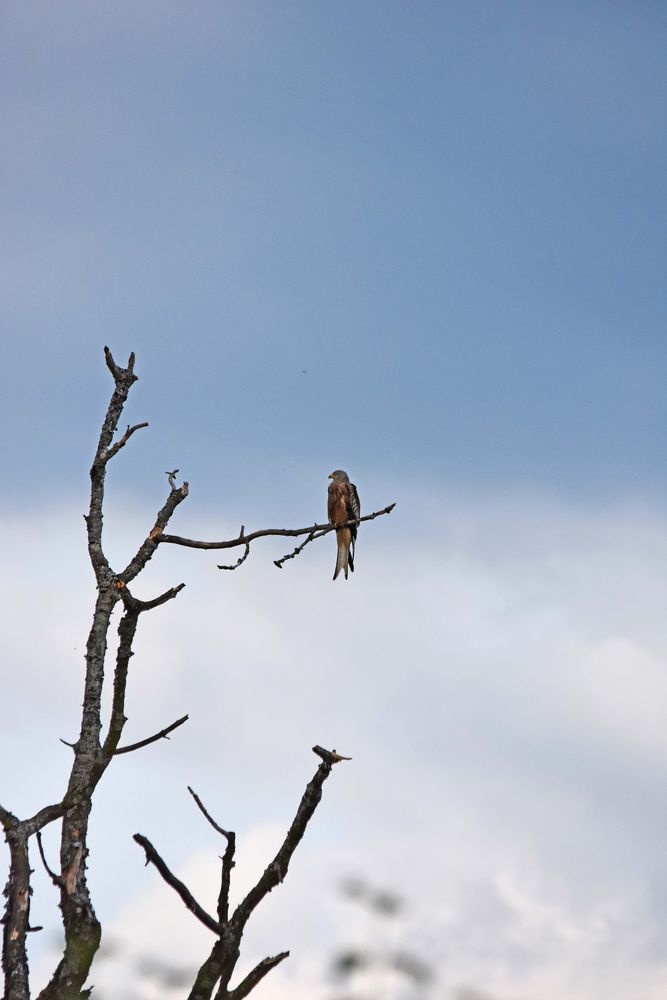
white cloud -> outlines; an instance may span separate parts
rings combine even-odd
[[[292,957],[268,978],[260,994],[268,1000],[330,996],[325,964],[335,948],[370,937],[412,949],[440,968],[439,997],[473,986],[505,1000],[659,997],[667,980],[667,915],[661,906],[665,687],[664,573],[667,525],[658,515],[636,509],[589,513],[519,498],[510,502],[410,504],[407,517],[363,531],[355,576],[346,584],[331,584],[332,545],[312,546],[281,572],[274,570],[272,545],[259,546],[239,573],[220,574],[211,555],[164,548],[134,590],[145,598],[184,578],[188,585],[177,600],[147,616],[141,624],[129,687],[127,740],[139,739],[189,710],[190,722],[166,742],[117,762],[98,795],[91,845],[91,880],[109,938],[123,944],[123,952],[100,963],[94,980],[108,995],[149,998],[166,988],[147,967],[137,994],[137,960],[147,953],[190,967],[204,958],[209,938],[143,860],[130,834],[143,831],[210,906],[215,895],[221,844],[191,805],[183,786],[192,783],[221,824],[238,830],[237,893],[258,874],[276,849],[317,762],[308,749],[316,742],[335,746],[355,759],[335,769],[285,885],[271,895],[247,933],[245,963],[290,947]],[[92,594],[78,515],[63,509],[55,515],[6,515],[7,567],[2,597],[11,607],[6,636],[17,667],[4,681],[13,710],[3,733],[22,765],[4,776],[3,800],[20,810],[57,795],[68,758],[50,752],[58,735],[72,735],[81,682],[82,650]],[[357,873],[406,897],[406,915],[379,928],[335,894],[339,879]],[[124,517],[112,531],[116,541],[141,537],[147,517]],[[38,884],[39,923],[55,919],[51,890]],[[226,532],[212,518],[200,532],[215,538]],[[412,511],[420,534],[408,527]]]

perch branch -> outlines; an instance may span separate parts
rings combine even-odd
[[[323,536],[338,527],[354,526],[359,524],[364,521],[374,520],[376,517],[391,513],[397,503],[393,503],[384,509],[377,511],[363,517],[358,520],[353,519],[339,525],[315,525],[311,528],[306,540],[289,553],[274,562],[277,568],[281,568],[285,562],[299,555],[304,548],[312,541]]]
[[[146,855],[146,864],[152,863],[166,882],[180,897],[188,909],[194,914],[197,919],[218,936],[222,934],[222,929],[218,922],[205,911],[185,885],[171,871],[148,839],[140,834],[135,834],[133,838],[144,850]]]
[[[245,535],[243,528],[237,538],[219,541],[210,541],[191,539],[180,536],[162,533],[154,536],[152,541],[156,544],[172,544],[204,550],[213,550],[233,548],[243,545],[246,549],[244,554],[233,566],[220,566],[221,569],[236,569],[247,558],[250,543],[259,538],[266,537],[296,537],[307,535],[307,539],[290,554],[275,562],[281,568],[282,563],[298,554],[310,542],[340,527],[356,525],[390,513],[396,505],[395,501],[386,507],[358,519],[352,519],[343,525],[334,525],[330,523],[316,524],[307,527],[294,529],[261,529]]]
[[[118,748],[114,751],[114,755],[118,755],[131,752],[142,748],[161,739],[168,739],[170,733],[188,721],[189,717],[187,714],[159,732],[141,741],[122,747]]]

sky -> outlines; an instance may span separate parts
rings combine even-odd
[[[435,969],[428,1000],[655,1000],[667,991],[667,870],[664,861],[667,678],[665,396],[666,10],[657,3],[227,2],[39,3],[5,3],[0,14],[0,110],[3,132],[0,273],[3,356],[0,433],[5,471],[0,506],[8,569],[3,582],[3,753],[17,762],[1,780],[3,805],[26,814],[60,794],[68,768],[63,739],[76,738],[85,637],[94,595],[82,531],[90,462],[111,388],[101,349],[108,344],[121,364],[135,350],[138,376],[122,422],[150,422],[113,461],[104,523],[111,563],[120,567],[145,535],[166,493],[165,469],[178,468],[191,487],[170,528],[189,537],[220,538],[258,527],[301,526],[325,518],[327,473],[342,466],[357,485],[365,513],[397,501],[395,512],[362,528],[353,579],[332,583],[334,544],[326,538],[278,571],[272,561],[290,549],[268,540],[232,575],[217,572],[215,556],[162,547],[136,589],[143,598],[184,580],[180,597],[142,622],[130,685],[128,738],[139,739],[188,711],[192,720],[169,741],[119,761],[98,794],[91,847],[91,880],[111,945],[94,971],[100,996],[123,1000],[184,995],[157,980],[148,960],[195,967],[209,943],[138,856],[131,833],[147,834],[205,898],[215,892],[219,846],[188,801],[187,783],[239,837],[239,886],[262,871],[317,763],[311,745],[331,745],[354,758],[336,768],[287,881],[259,914],[247,961],[290,947],[293,955],[256,992],[268,1000],[334,1000],[328,965],[337,948],[356,943],[413,950]],[[406,902],[396,919],[372,918],[339,890],[351,875],[397,892]],[[58,922],[52,891],[39,880],[34,905],[47,931],[33,946],[32,971],[47,976]],[[413,1000],[401,979],[373,970],[350,986],[385,1000]]]

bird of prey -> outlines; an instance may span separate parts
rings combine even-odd
[[[359,497],[355,485],[351,483],[346,472],[342,470],[336,470],[328,476],[332,481],[328,488],[328,513],[329,521],[335,525],[344,525],[349,521],[359,521],[361,514]],[[334,581],[343,569],[346,580],[348,576],[348,569],[354,572],[354,558],[357,533],[357,524],[336,528],[337,544],[337,557],[335,571],[333,577]]]

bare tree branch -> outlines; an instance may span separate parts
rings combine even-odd
[[[146,864],[151,863],[155,866],[162,877],[178,894],[188,909],[195,915],[197,919],[218,936],[223,932],[219,923],[204,910],[184,884],[171,871],[148,839],[140,834],[134,834],[133,839],[144,849],[146,856]]]
[[[106,461],[108,461],[115,456],[120,449],[123,448],[129,439],[137,430],[145,428],[149,426],[148,422],[142,422],[132,426],[128,425],[126,431],[120,439],[107,450],[106,457]]]
[[[29,919],[31,890],[30,883],[31,872],[28,849],[28,840],[24,826],[16,817],[2,819],[10,854],[10,866],[8,879],[4,892],[7,901],[2,919],[3,929],[2,962],[5,973],[5,1000],[29,1000],[30,995],[29,972],[26,942],[26,936],[30,929]]]
[[[156,541],[160,544],[166,543],[204,550],[211,550],[232,548],[249,543],[261,537],[277,536],[282,537],[295,537],[319,531],[323,535],[341,527],[356,525],[360,523],[373,520],[380,516],[388,514],[396,507],[396,501],[382,509],[374,512],[359,519],[352,519],[344,524],[334,525],[330,523],[314,524],[308,527],[293,529],[261,529],[249,534],[240,534],[237,538],[220,541],[202,541],[164,533],[157,536]]]
[[[133,655],[132,646],[140,613],[157,607],[176,597],[186,584],[181,584],[170,589],[158,597],[150,601],[144,601],[134,598],[121,579],[115,583],[125,608],[125,613],[118,626],[119,644],[117,652],[113,686],[113,700],[108,732],[99,757],[99,762],[102,769],[107,766],[111,756],[147,745],[164,736],[187,719],[187,716],[159,734],[119,751],[118,744],[126,721],[125,708],[126,685],[130,659]]]
[[[250,553],[250,544],[248,541],[245,546],[245,550],[241,557],[232,565],[221,565],[219,564],[217,568],[221,570],[228,570],[233,571],[242,565],[248,557]],[[244,526],[241,525],[239,538],[244,538]]]
[[[218,939],[214,944],[207,958],[199,969],[191,991],[188,996],[188,1000],[211,1000],[215,988],[220,978],[220,971],[223,965],[225,945],[222,939]]]
[[[235,564],[227,565],[217,565],[220,570],[235,570],[248,558],[251,542],[259,538],[277,536],[297,537],[307,535],[306,539],[291,552],[273,562],[280,569],[285,562],[298,556],[309,543],[341,527],[356,525],[390,513],[397,506],[395,502],[384,508],[364,516],[358,520],[352,519],[344,524],[334,525],[330,523],[313,525],[309,527],[294,529],[261,529],[246,535],[243,525],[237,538],[220,541],[211,541],[197,540],[169,534],[160,534],[153,540],[159,544],[165,543],[205,550],[214,550],[232,548],[244,545],[245,551]]]
[[[284,880],[293,854],[304,834],[305,830],[321,799],[323,784],[331,772],[333,763],[323,760],[306,788],[293,821],[279,850],[258,881],[236,908],[230,922],[239,939],[251,914],[268,893]]]
[[[226,925],[228,918],[231,871],[235,864],[234,860],[236,837],[234,832],[225,830],[216,823],[207,811],[199,797],[189,785],[188,789],[198,807],[212,827],[226,839],[227,844],[225,852],[222,857],[221,882],[217,907],[218,920],[222,926]]]
[[[128,672],[130,659],[133,655],[132,646],[138,623],[139,612],[126,610],[119,623],[118,627],[119,643],[117,651],[113,687],[113,698],[108,731],[99,756],[98,768],[104,769],[116,751],[126,720],[125,711],[125,698]]]
[[[227,838],[227,849],[224,857],[218,908],[217,933],[219,937],[198,973],[188,1000],[210,1000],[216,987],[215,1000],[242,1000],[266,974],[287,956],[287,952],[265,959],[256,966],[234,990],[229,991],[229,984],[239,957],[241,940],[249,917],[269,892],[285,878],[291,858],[302,837],[321,799],[322,787],[332,768],[342,758],[333,751],[328,751],[318,746],[316,751],[323,759],[314,776],[308,784],[302,797],[293,821],[278,852],[256,884],[239,904],[228,920],[229,885],[235,844],[234,834],[225,830],[214,821],[195,792],[188,786],[189,791],[201,811],[213,828]],[[180,894],[190,909],[197,905],[188,889],[175,878],[145,838],[135,834],[134,839],[143,846],[147,853],[147,859],[154,862],[165,880]],[[194,914],[212,930],[215,923],[209,915],[203,911]]]
[[[171,732],[185,723],[190,718],[187,714],[164,729],[157,733],[141,741],[114,750],[114,755],[118,755],[131,752],[142,748],[161,739],[168,739]]]
[[[197,793],[195,793],[191,786],[187,786],[187,789],[193,798],[198,807],[211,826],[224,837],[229,841],[229,838],[235,835],[229,831],[225,830],[214,820],[206,809]]]
[[[8,827],[12,822],[17,821],[17,818],[7,809],[0,804],[0,821],[4,828]]]
[[[236,988],[229,993],[229,1000],[243,1000],[268,973],[290,955],[289,950],[272,957],[268,957],[261,961],[245,978]]]
[[[123,580],[119,580],[117,584],[123,604],[129,612],[138,614],[158,607],[177,596],[186,585],[183,583],[171,588],[152,600],[146,601],[139,600],[132,595]]]
[[[287,561],[294,558],[299,555],[308,544],[327,533],[322,531],[316,531],[313,529],[306,538],[304,542],[299,545],[291,552],[280,558],[274,561],[274,565],[278,568],[282,568],[283,564]]]
[[[127,370],[123,369],[116,364],[109,348],[105,345],[104,350],[105,361],[115,381],[117,381],[124,373],[126,371],[133,374],[135,359],[135,355],[132,351],[129,357]],[[138,377],[134,376],[132,381],[135,381]]]
[[[158,513],[153,527],[131,561],[119,575],[119,579],[128,584],[143,570],[157,549],[158,540],[178,505],[186,499],[189,493],[189,484],[185,481],[180,488],[172,488],[163,506]]]
[[[67,796],[61,802],[44,807],[40,810],[32,817],[24,821],[26,829],[27,835],[31,836],[39,830],[63,816],[67,803]]]
[[[42,841],[41,833],[38,829],[36,833],[37,842],[40,855],[44,868],[54,885],[59,888],[62,886],[62,880],[49,866],[45,854]]]
[[[110,451],[111,443],[131,386],[138,379],[134,372],[134,354],[130,355],[127,368],[123,369],[116,364],[109,349],[105,347],[104,352],[107,365],[114,379],[115,387],[103,423],[94,460],[90,470],[91,484],[91,493],[89,511],[86,520],[88,532],[88,545],[91,562],[99,585],[103,582],[108,582],[110,569],[102,548],[102,510],[106,464],[111,456]]]

